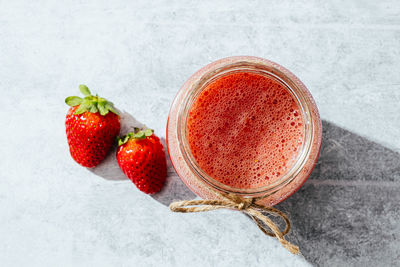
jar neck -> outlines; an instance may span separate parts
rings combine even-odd
[[[217,190],[222,192],[238,194],[247,197],[258,197],[272,194],[291,183],[304,166],[311,150],[314,131],[314,126],[310,110],[312,107],[306,94],[303,89],[304,85],[297,79],[293,79],[294,75],[287,70],[277,64],[263,59],[254,58],[252,59],[234,61],[218,65],[213,66],[200,77],[195,80],[188,89],[178,112],[177,133],[179,146],[184,160],[193,173],[205,183]],[[238,72],[248,72],[258,74],[275,80],[284,86],[291,95],[297,104],[304,121],[304,138],[297,157],[292,167],[277,180],[272,183],[262,187],[256,188],[234,188],[226,185],[218,181],[211,177],[200,168],[192,154],[189,145],[186,131],[189,112],[194,102],[202,91],[210,84],[221,77]],[[293,78],[289,77],[288,72]]]

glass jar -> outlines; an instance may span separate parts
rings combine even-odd
[[[318,109],[310,93],[302,82],[292,73],[280,65],[265,59],[247,56],[240,56],[226,58],[216,61],[204,67],[192,75],[181,88],[173,101],[168,118],[167,131],[167,141],[168,151],[173,165],[177,173],[185,184],[196,194],[205,199],[219,199],[217,192],[233,193],[245,197],[263,197],[256,204],[272,206],[286,199],[300,188],[309,176],[315,165],[319,154],[322,136],[322,127]],[[264,75],[277,80],[286,88],[298,105],[304,120],[304,139],[296,160],[290,169],[277,180],[272,183],[262,187],[249,189],[233,188],[219,182],[211,177],[198,166],[190,150],[187,139],[186,127],[188,116],[191,106],[198,95],[206,86],[220,77],[235,72],[250,72]]]

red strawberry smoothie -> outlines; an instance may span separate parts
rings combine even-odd
[[[199,167],[216,180],[230,187],[246,189],[262,187],[274,182],[287,172],[296,161],[304,139],[304,121],[298,104],[285,85],[270,76],[247,72],[237,72],[218,78],[207,86],[196,99],[190,109],[187,124],[187,138],[191,152]]]

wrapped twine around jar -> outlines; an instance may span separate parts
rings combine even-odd
[[[259,228],[264,234],[277,238],[283,246],[293,254],[297,254],[300,252],[298,246],[294,245],[285,239],[284,236],[290,231],[291,225],[289,218],[281,211],[272,207],[267,207],[256,204],[257,201],[266,197],[244,198],[234,194],[219,193],[213,192],[221,198],[219,199],[211,200],[207,199],[201,200],[195,200],[179,201],[171,203],[169,207],[171,211],[185,213],[198,212],[202,212],[220,209],[231,209],[243,212],[250,216],[255,222]],[[267,216],[263,214],[263,212],[275,216],[279,216],[285,221],[286,225],[285,229],[282,232],[277,225]]]
[[[199,70],[188,79],[179,91],[171,106],[167,127],[167,144],[172,164],[183,182],[194,192],[204,199],[200,200],[179,201],[170,204],[171,211],[184,213],[209,211],[219,209],[227,209],[236,210],[246,214],[252,218],[260,229],[267,235],[277,238],[284,247],[294,254],[300,253],[299,248],[285,239],[285,235],[290,231],[291,225],[287,215],[275,208],[261,204],[265,202],[271,205],[281,202],[280,196],[289,196],[301,187],[309,176],[317,161],[322,141],[322,126],[317,106],[311,94],[303,83],[291,72],[277,63],[262,58],[248,56],[230,57],[213,62]],[[302,118],[298,125],[303,134],[298,136],[293,136],[289,134],[288,138],[299,138],[293,158],[284,174],[262,186],[257,186],[253,188],[235,188],[209,175],[198,163],[196,157],[192,154],[188,134],[189,129],[188,122],[193,118],[189,115],[194,111],[204,112],[195,105],[203,91],[210,90],[210,85],[220,80],[222,84],[230,82],[221,79],[237,73],[248,73],[262,76],[275,84],[279,84],[279,88],[292,96],[293,102],[298,110],[296,117]],[[231,118],[224,115],[220,119],[229,125],[241,125],[241,121],[227,121]],[[281,231],[276,222],[277,216],[284,220],[286,224],[285,229]],[[242,82],[252,90],[250,83],[247,79]],[[215,101],[208,103],[216,106],[221,102]],[[252,107],[248,107],[248,112],[253,112]],[[207,153],[214,153],[210,149]],[[210,109],[215,107],[209,105]]]

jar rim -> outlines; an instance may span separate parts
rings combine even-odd
[[[307,89],[296,76],[286,69],[279,65],[271,61],[255,57],[232,57],[227,60],[221,60],[210,64],[208,70],[197,77],[188,89],[178,110],[177,115],[177,135],[179,148],[184,160],[191,171],[204,182],[215,189],[227,193],[232,193],[248,197],[255,197],[273,194],[289,184],[293,181],[305,165],[312,149],[315,126],[311,110],[315,105],[312,99],[310,102],[310,95]],[[280,178],[273,182],[263,186],[254,188],[238,188],[229,186],[218,181],[209,175],[200,168],[191,152],[187,139],[186,126],[190,109],[195,100],[201,92],[208,84],[225,75],[228,75],[235,72],[251,72],[260,74],[276,80],[283,85],[292,96],[298,105],[304,120],[303,128],[304,134],[302,145],[296,159],[289,170],[283,174]]]

